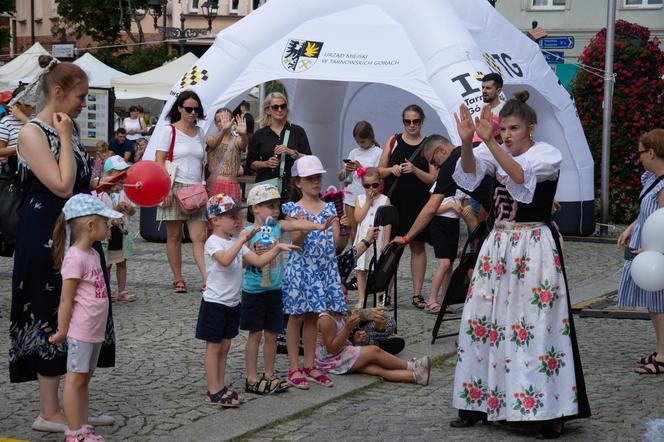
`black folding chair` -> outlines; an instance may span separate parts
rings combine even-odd
[[[473,269],[475,265],[480,246],[488,234],[487,224],[483,221],[478,224],[465,242],[459,264],[453,272],[448,288],[446,292],[434,325],[432,332],[432,339],[431,343],[434,344],[436,339],[458,335],[458,332],[439,335],[439,330],[443,321],[448,321],[459,320],[461,316],[455,315],[448,317],[444,317],[445,313],[449,306],[457,304],[464,304],[470,282],[469,271]],[[470,249],[473,243],[479,239],[479,245],[474,251]]]
[[[378,293],[383,292],[387,297],[391,282],[393,291],[392,300],[395,324],[397,321],[397,273],[400,259],[404,251],[404,247],[393,243],[388,243],[377,260],[378,252],[376,244],[374,241],[373,248],[374,253],[369,265],[367,280],[367,286],[366,293],[373,292],[373,302],[374,308],[378,303]],[[389,205],[379,207],[376,213],[373,225],[377,227],[390,225],[393,231],[398,228],[398,213],[396,207]],[[363,308],[366,308],[368,296],[365,296]]]

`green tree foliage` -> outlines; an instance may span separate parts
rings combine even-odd
[[[68,35],[74,35],[77,39],[86,34],[97,42],[118,42],[123,31],[132,42],[144,42],[144,37],[140,19],[140,10],[145,11],[147,0],[59,0],[57,6],[58,18],[51,29],[53,35],[65,38]],[[132,23],[137,27],[137,33],[132,31]]]
[[[614,53],[614,71],[616,75],[613,98],[611,136],[609,198],[609,216],[614,223],[630,222],[638,210],[638,199],[641,188],[640,175],[644,172],[639,160],[637,144],[640,136],[651,129],[664,126],[664,53],[659,49],[657,41],[650,39],[650,32],[647,28],[618,19],[616,26]],[[595,161],[596,197],[600,197],[600,179],[603,94],[603,79],[586,71],[579,71],[572,83],[572,93],[575,98],[579,116]],[[595,36],[584,50],[580,58],[581,63],[605,70],[604,62],[606,39],[606,28]]]
[[[0,0],[0,14],[5,13],[9,13],[13,14],[15,11],[14,5],[14,1],[10,0]],[[3,46],[8,43],[10,37],[8,28],[3,26],[4,27],[0,27],[0,46]]]

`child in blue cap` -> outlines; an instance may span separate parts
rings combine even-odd
[[[135,209],[122,188],[124,177],[116,177],[120,175],[124,175],[130,166],[120,155],[115,155],[106,159],[104,163],[104,178],[113,180],[114,184],[106,190],[97,194],[97,197],[113,210],[123,213],[123,217],[112,225],[110,229],[110,236],[107,243],[106,260],[110,279],[112,266],[116,265],[117,297],[112,297],[112,301],[134,302],[137,298],[126,290],[127,274],[127,258],[132,255],[133,245],[133,237],[131,233],[131,218],[135,213]]]
[[[57,331],[48,338],[51,343],[60,344],[67,342],[67,373],[64,388],[64,413],[69,427],[65,432],[66,441],[95,440],[104,441],[103,437],[94,434],[93,428],[88,423],[88,414],[86,393],[104,340],[109,307],[107,290],[99,253],[91,246],[97,241],[104,240],[108,233],[108,220],[122,218],[122,213],[110,209],[95,197],[85,194],[77,194],[68,200],[63,208],[63,212],[56,222],[53,237],[53,257],[56,268],[60,270],[63,282],[58,313]]]
[[[213,227],[212,233],[205,243],[204,250],[205,265],[208,276],[202,298],[196,330],[196,338],[206,341],[204,368],[208,388],[207,399],[209,403],[226,407],[238,407],[243,398],[225,385],[225,371],[228,352],[233,338],[239,334],[240,307],[243,273],[243,266],[248,265],[262,267],[274,259],[280,252],[298,249],[298,247],[289,244],[279,243],[261,256],[249,250],[246,245],[247,241],[257,233],[258,229],[242,230],[241,206],[230,195],[219,194],[211,196],[207,203],[207,216]]]

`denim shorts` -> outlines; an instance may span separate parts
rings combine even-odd
[[[81,341],[67,336],[68,355],[67,353],[67,371],[79,373],[88,373],[96,368],[102,344],[101,342],[97,343],[92,343]]]

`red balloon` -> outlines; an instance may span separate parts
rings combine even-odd
[[[124,185],[124,189],[127,196],[130,200],[139,206],[144,207],[150,207],[155,206],[162,202],[168,194],[170,190],[170,178],[165,168],[157,162],[148,160],[143,160],[134,164],[127,170],[127,174]]]

